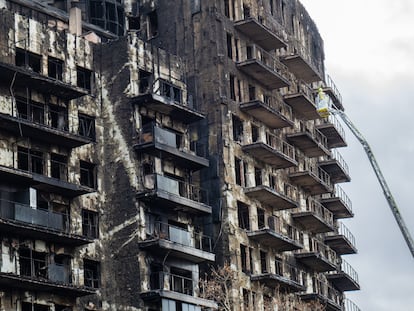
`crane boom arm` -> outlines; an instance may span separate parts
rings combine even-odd
[[[388,186],[379,166],[371,149],[368,143],[364,137],[343,111],[336,109],[334,113],[338,113],[341,117],[344,122],[359,141],[363,147],[380,184],[383,191],[386,199],[396,221],[411,253],[414,259],[414,245],[413,240],[403,219],[400,213],[396,203]]]

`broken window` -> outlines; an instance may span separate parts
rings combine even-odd
[[[260,251],[260,259],[261,273],[266,273],[268,272],[267,261],[267,252],[261,251]]]
[[[95,239],[96,238],[98,238],[99,234],[99,228],[98,213],[90,210],[83,209],[82,212],[82,232],[84,236]]]
[[[43,174],[44,172],[44,165],[43,152],[34,150],[18,146],[17,160],[18,168],[23,170],[28,171],[39,174]]]
[[[236,141],[241,142],[243,138],[243,123],[241,119],[235,115],[232,115],[233,134],[233,140]]]
[[[251,126],[252,142],[255,143],[253,142],[258,142],[259,140],[259,127],[253,124]]]
[[[243,303],[244,309],[245,311],[250,310],[250,305],[249,292],[248,290],[243,288],[242,292],[243,294]]]
[[[229,18],[230,18],[230,10],[229,1],[231,0],[224,0],[224,15]]]
[[[37,252],[31,249],[27,248],[20,248],[19,251],[20,275],[26,276],[34,278],[41,278],[46,279],[48,278],[47,273],[47,268],[46,253],[41,252]]]
[[[90,0],[89,2],[90,22],[93,24],[103,28],[115,34],[120,35],[124,35],[124,10],[121,1],[117,0]]]
[[[153,12],[148,13],[148,39],[150,39],[158,35],[158,16],[156,10],[152,11]]]
[[[235,160],[235,180],[236,184],[241,186],[242,185],[241,174],[241,168],[242,162],[240,158],[235,157],[234,162]]]
[[[95,164],[80,160],[80,184],[91,188],[95,188],[96,186],[96,166]]]
[[[94,288],[99,288],[100,284],[100,263],[96,261],[84,259],[83,261],[84,267],[84,286]]]
[[[227,55],[229,59],[233,59],[233,50],[232,41],[233,43],[232,35],[229,33],[227,33]]]
[[[56,178],[60,180],[67,181],[68,179],[68,161],[67,156],[62,155],[53,153],[51,153],[50,158],[51,165],[50,163],[51,171],[51,177]]]
[[[256,99],[256,90],[255,86],[249,84],[248,89],[249,97],[249,101],[252,101]]]
[[[241,268],[242,272],[246,273],[248,272],[247,265],[247,247],[241,244],[240,245],[240,250],[241,264]]]
[[[93,90],[92,89],[93,82],[92,81],[93,78],[92,71],[85,68],[84,68],[77,66],[77,86],[85,89],[89,91]]]
[[[50,307],[47,305],[38,304],[29,302],[22,302],[21,305],[22,306],[21,311],[50,311]],[[62,309],[56,309],[55,307],[55,310],[64,310]],[[70,310],[72,309],[67,309]]]
[[[238,219],[239,227],[246,230],[250,230],[249,215],[249,206],[241,202],[237,202],[238,214]]]
[[[63,77],[63,61],[59,59],[49,56],[48,59],[48,76],[51,78],[62,81]]]
[[[180,103],[182,102],[182,98],[181,89],[166,81],[160,80],[160,87],[161,95],[168,98],[169,99],[174,101]]]
[[[255,185],[257,186],[262,185],[262,169],[257,167],[255,167]]]
[[[174,267],[171,267],[170,272],[170,289],[173,291],[181,293],[192,296],[193,294],[193,287],[192,272],[190,271]]]
[[[277,180],[276,176],[269,174],[269,187],[273,189],[277,190]]]
[[[44,104],[35,102],[30,100],[30,99],[22,97],[16,97],[16,102],[17,116],[20,118],[32,121],[32,122],[40,124],[44,124],[45,122],[45,108]]]
[[[79,122],[79,126],[78,131],[79,135],[89,138],[94,141],[96,137],[95,136],[95,118],[84,114],[79,113],[78,116]]]
[[[276,257],[275,260],[275,274],[280,275],[278,276],[283,276],[283,272],[282,268],[283,268],[282,264],[282,260],[281,259]]]
[[[151,93],[152,91],[152,82],[152,76],[153,76],[151,72],[148,72],[143,70],[139,70],[139,93],[142,94]]]
[[[37,73],[41,73],[41,62],[42,56],[28,51],[23,49],[17,48],[16,49],[16,53],[15,60],[16,66],[23,67],[24,67]]]
[[[60,106],[56,105],[49,105],[48,108],[48,113],[50,125],[52,127],[63,131],[67,131],[68,129],[68,119],[67,108],[65,107]]]
[[[234,75],[230,75],[229,81],[230,95],[230,99],[235,101],[236,99],[236,79]]]
[[[264,209],[258,208],[257,209],[257,213],[258,225],[258,229],[260,229],[265,228],[266,224],[265,223],[265,213]]]

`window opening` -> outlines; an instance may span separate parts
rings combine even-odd
[[[259,141],[259,127],[255,125],[252,124],[251,126],[252,140],[253,143]]]
[[[264,209],[258,208],[257,211],[258,223],[258,227],[259,229],[263,229],[266,226],[265,221],[265,213]]]
[[[77,66],[77,86],[85,89],[89,91],[91,91],[92,87],[92,77],[93,79],[92,71],[88,70],[88,69]]]
[[[230,10],[229,1],[231,0],[224,0],[224,13],[227,18],[230,18]]]
[[[266,273],[268,272],[267,263],[267,253],[263,251],[260,251],[260,261],[261,269],[261,273]]]
[[[158,16],[156,10],[154,10],[148,14],[148,37],[149,39],[154,37],[158,35]]]
[[[152,89],[150,88],[152,84],[152,74],[153,73],[142,70],[139,70],[139,90],[140,94],[152,93]]]
[[[63,61],[59,59],[49,56],[48,59],[48,76],[51,78],[62,81],[63,77]]]
[[[248,90],[249,94],[249,100],[252,101],[256,99],[256,90],[255,86],[249,84]]]
[[[241,202],[237,202],[238,214],[238,219],[239,227],[246,230],[250,230],[249,215],[249,206]]]
[[[16,49],[16,53],[15,60],[16,66],[23,67],[24,67],[37,73],[41,73],[41,62],[42,56],[28,51],[23,49],[17,48]]]
[[[230,33],[227,33],[227,37],[226,35],[227,41],[227,55],[229,59],[233,59],[233,55],[232,42],[233,41],[232,36]]]
[[[240,250],[241,262],[241,266],[242,272],[246,273],[248,272],[247,267],[247,247],[241,244],[240,245]]]
[[[275,274],[280,275],[278,276],[283,276],[283,272],[282,268],[283,268],[281,259],[276,257],[275,260]]]
[[[82,212],[82,231],[84,236],[95,239],[96,238],[98,238],[99,234],[99,228],[98,213],[90,210],[83,209]]]
[[[257,186],[262,185],[262,169],[257,167],[255,167],[255,185]]]
[[[241,174],[241,168],[242,162],[239,158],[235,157],[235,180],[236,184],[241,186],[242,185]]]
[[[80,184],[91,188],[95,188],[96,186],[96,166],[95,164],[80,160]]]
[[[249,294],[248,290],[243,288],[242,293],[243,291],[243,300],[244,310],[250,310],[250,303]]]
[[[50,310],[49,306],[45,305],[37,304],[36,303],[22,302],[22,311],[48,311]],[[60,310],[57,309],[55,308],[55,310]],[[60,309],[62,311],[64,309]],[[70,310],[72,309],[68,309],[66,310]]]
[[[88,138],[94,141],[96,137],[95,130],[95,118],[84,114],[79,113],[78,115],[79,125],[78,132],[80,136],[83,136]]]
[[[18,169],[22,169],[23,170],[28,171],[39,174],[43,174],[44,172],[44,165],[43,152],[37,151],[22,147],[19,146],[18,149],[17,159],[18,165]]]
[[[233,140],[236,141],[241,142],[243,137],[243,124],[242,120],[235,115],[232,115],[233,134]]]
[[[250,16],[250,7],[244,4],[243,5],[243,11],[244,19],[248,19]]]
[[[95,288],[99,288],[100,284],[100,262],[84,259],[84,285],[87,287]]]
[[[66,156],[52,153],[50,157],[51,157],[50,162],[51,160],[51,177],[66,181],[68,180],[68,160]]]
[[[65,107],[60,106],[56,105],[49,105],[48,108],[48,114],[49,118],[50,126],[56,129],[67,131],[68,129],[68,119],[67,108]]]

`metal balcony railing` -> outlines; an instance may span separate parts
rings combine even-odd
[[[352,245],[352,246],[356,247],[355,238],[353,234],[351,232],[342,222],[338,222],[337,231],[338,232],[330,232],[326,233],[328,237],[329,236],[338,235],[338,234],[344,236]]]
[[[281,221],[280,220],[280,219],[273,216],[268,216],[267,219],[267,223],[261,224],[259,224],[258,228],[259,230],[264,229],[269,229],[283,236],[285,236],[292,240],[301,244],[303,244],[303,236],[302,231],[295,227],[285,222]]]
[[[289,168],[289,172],[291,173],[302,172],[307,172],[313,176],[317,179],[322,183],[329,187],[332,187],[332,185],[329,174],[321,168],[314,162],[307,158],[303,157],[299,157],[298,166],[297,168],[293,167]]]
[[[335,289],[327,282],[317,277],[312,277],[312,292],[320,295],[326,298],[333,303],[341,307],[342,303],[341,301],[342,299],[340,292]]]
[[[164,191],[170,194],[185,198],[194,201],[208,205],[208,198],[207,191],[199,187],[199,186],[163,175],[155,174],[149,174],[144,176],[144,188],[150,190],[159,190]]]
[[[182,228],[167,223],[159,222],[155,222],[146,226],[148,231],[149,229],[149,233],[155,237],[168,240],[182,245],[191,247],[205,251],[210,252],[212,251],[212,241],[210,237],[203,234],[203,233],[195,231],[191,232]]]
[[[150,290],[168,290],[180,293],[187,295],[193,296],[194,291],[193,286],[194,282],[193,282],[192,278],[182,276],[165,272],[155,272],[150,274]]]
[[[331,152],[331,158],[337,161],[339,165],[348,176],[349,174],[349,168],[347,164],[340,153],[335,149],[332,149]]]
[[[61,232],[70,233],[69,216],[66,214],[59,213],[41,209],[35,209],[26,204],[19,203],[19,202],[3,200],[3,198],[0,202],[0,217],[4,219],[11,220],[24,223],[42,227],[52,230]]]
[[[280,260],[276,260],[275,263],[275,274],[297,283],[303,286],[305,286],[306,280],[305,272],[297,267]]]
[[[341,104],[342,102],[342,98],[341,94],[338,89],[333,80],[328,74],[326,74],[325,81],[325,83],[326,87],[330,88],[332,91],[334,95],[338,100]]]
[[[344,311],[361,311],[361,310],[355,303],[348,299],[344,299],[344,304],[343,302],[344,307]]]
[[[351,279],[357,283],[359,283],[359,281],[358,274],[348,262],[343,259],[342,260],[340,267],[340,272],[343,272],[348,275]],[[331,274],[335,274],[339,272],[335,271],[330,271],[327,273]]]
[[[310,86],[306,83],[300,80],[299,79],[296,83],[292,83],[290,87],[289,85],[288,92],[288,94],[302,94],[306,96],[311,102],[315,107],[316,110],[316,105],[314,99],[315,97],[314,92]]]
[[[331,249],[331,248],[315,238],[310,237],[308,238],[309,246],[309,250],[304,249],[298,252],[306,253],[309,252],[313,252],[317,253],[327,260],[331,263],[335,265],[337,264],[338,260],[336,253],[336,252]]]
[[[316,143],[320,144],[323,148],[328,149],[328,142],[326,136],[322,134],[319,130],[312,126],[312,127],[307,126],[306,122],[300,121],[299,125],[299,129],[300,133],[308,133]],[[294,129],[293,131],[292,129],[292,133],[295,133]]]
[[[304,208],[304,212],[305,211],[311,212],[322,219],[327,223],[332,226],[333,226],[333,220],[334,222],[333,214],[320,203],[316,200],[312,198],[309,198],[306,202],[306,204]]]
[[[345,192],[340,186],[336,184],[334,188],[334,191],[330,193],[326,193],[322,194],[322,199],[337,198],[339,198],[344,204],[348,209],[348,210],[352,212],[352,203],[350,199]]]
[[[265,138],[264,142],[262,137],[258,137],[258,140],[253,142],[261,142],[267,145],[276,151],[280,152],[286,156],[287,157],[294,161],[296,161],[296,157],[295,148],[291,145],[288,143],[284,141],[274,134],[267,132],[265,134]]]
[[[241,53],[240,62],[248,61],[250,60],[254,60],[261,64],[265,67],[274,72],[280,75],[286,79],[290,81],[292,75],[289,71],[287,67],[272,55],[254,43],[253,45],[245,46],[244,49],[244,53]]]
[[[282,193],[292,200],[296,202],[298,202],[299,194],[297,187],[294,186],[288,183],[284,183],[283,186],[283,187],[284,192]]]
[[[332,124],[336,130],[345,142],[345,131],[338,119],[337,119],[335,115],[330,115],[326,118],[322,118],[317,120],[320,124]]]

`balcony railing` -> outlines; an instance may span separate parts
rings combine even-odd
[[[348,299],[345,299],[344,302],[344,311],[361,311],[361,310],[355,303]]]
[[[339,109],[343,110],[342,101],[342,97],[340,92],[339,91],[332,78],[327,74],[325,78],[325,87],[329,89],[329,92],[333,93],[331,94],[330,94],[335,104]]]
[[[329,146],[331,148],[337,147],[344,146],[346,145],[345,140],[345,131],[341,124],[337,118],[336,116],[331,115],[327,117],[329,118],[323,118],[318,120],[318,124],[317,126],[321,132],[324,131],[324,126],[329,125],[333,126],[337,133],[337,136],[339,136],[339,141],[337,138],[334,142],[334,137],[330,137],[330,135],[328,132],[325,136],[327,137]]]
[[[184,139],[183,135],[178,134],[172,131],[162,128],[158,127],[155,123],[150,123],[144,125],[140,130],[140,132],[138,140],[138,144],[155,143],[159,143],[176,149],[183,152],[188,153],[193,153],[201,157],[207,157],[207,151],[206,146],[196,141],[192,141],[189,148],[185,148],[184,143]]]
[[[291,265],[284,261],[275,261],[275,274],[288,279],[294,282],[304,286],[305,284],[305,280],[304,271],[295,266]]]
[[[208,205],[208,198],[207,191],[199,187],[199,186],[163,175],[155,174],[149,174],[144,176],[144,188],[148,190],[156,190],[163,191],[172,195],[185,198],[195,202],[202,203]]]
[[[334,221],[333,214],[320,203],[314,199],[310,198],[306,201],[306,203],[304,211],[310,212],[312,213],[323,220],[327,223],[332,226]]]
[[[69,224],[69,220],[68,215],[51,211],[39,209],[35,209],[26,204],[19,203],[14,201],[0,200],[0,216],[1,218],[15,221],[42,227],[46,228],[50,230],[55,230],[67,233],[70,231]]]
[[[266,144],[274,149],[279,151],[281,152],[289,158],[295,161],[296,161],[296,156],[295,149],[293,146],[277,137],[277,136],[268,132],[266,134]]]
[[[326,136],[322,134],[319,130],[314,127],[310,127],[306,125],[306,123],[301,121],[300,124],[300,132],[302,132],[309,133],[316,143],[320,144],[323,148],[328,149],[328,144]]]
[[[287,67],[269,53],[257,45],[245,46],[245,50],[240,58],[240,62],[237,63],[237,66],[248,74],[252,76],[267,88],[275,89],[288,86],[290,83],[291,75]],[[250,66],[255,66],[254,70],[250,70]],[[258,66],[253,65],[255,62]]]
[[[182,228],[166,223],[160,222],[156,222],[148,225],[150,234],[157,238],[164,239],[186,246],[192,247],[201,250],[209,252],[213,251],[212,250],[212,245],[211,238],[199,232],[191,232]]]
[[[336,264],[338,260],[336,253],[329,247],[320,241],[314,238],[309,238],[309,251],[311,252],[315,252],[319,254],[330,262],[334,264]]]
[[[344,217],[344,216],[348,217],[352,217],[353,214],[352,209],[352,203],[350,199],[345,192],[340,186],[336,184],[334,188],[334,191],[327,193],[322,194],[321,198],[322,204],[324,204],[330,210],[334,213],[335,217],[340,218],[339,216]],[[331,207],[332,203],[328,202],[334,199],[336,199],[340,201],[343,207],[342,209],[337,207]],[[340,210],[345,209],[346,213]]]
[[[340,267],[340,272],[342,272],[348,275],[351,279],[357,283],[359,283],[359,281],[358,274],[348,262],[343,259],[342,260]],[[329,274],[334,274],[339,273],[336,271],[330,271]]]
[[[356,245],[355,238],[354,236],[348,228],[341,222],[339,222],[338,231],[337,235],[338,234],[343,236],[355,247]],[[328,233],[328,235],[333,235],[336,233]]]
[[[179,293],[187,295],[193,296],[194,290],[193,285],[194,283],[192,278],[182,276],[165,272],[155,272],[150,275],[150,290],[168,290]]]

